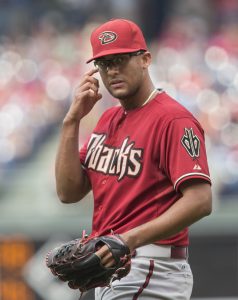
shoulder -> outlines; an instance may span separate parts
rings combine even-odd
[[[157,108],[162,116],[173,117],[178,116],[185,117],[183,116],[190,117],[194,117],[191,112],[188,111],[183,105],[163,91],[164,92],[159,93],[155,99],[155,106],[157,106]]]
[[[164,125],[180,119],[188,119],[193,122],[199,124],[199,123],[195,116],[187,109],[180,103],[176,100],[163,91],[157,95],[153,102],[153,107],[151,107],[151,108],[155,115]]]

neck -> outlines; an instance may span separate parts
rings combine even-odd
[[[157,90],[158,89],[154,88],[147,98],[141,106],[143,106],[147,104],[154,96],[157,92]]]
[[[133,110],[133,109],[141,107],[145,105],[152,100],[157,91],[155,87],[152,84],[145,89],[143,90],[140,89],[132,96],[125,99],[120,99],[120,102],[122,106],[123,106],[125,110]]]

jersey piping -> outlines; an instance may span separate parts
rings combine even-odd
[[[211,181],[211,180],[209,176],[203,173],[199,173],[198,172],[194,173],[188,173],[183,175],[177,179],[174,185],[174,189],[176,190],[176,188],[179,182],[180,181],[185,178],[188,177],[195,175],[198,176],[204,177],[209,180],[210,183]]]

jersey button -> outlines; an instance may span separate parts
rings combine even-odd
[[[107,181],[105,178],[102,182],[102,185],[105,185]]]
[[[99,211],[101,211],[103,207],[101,204],[98,208]]]

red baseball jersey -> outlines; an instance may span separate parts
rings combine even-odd
[[[147,105],[126,112],[121,106],[111,108],[103,114],[88,141],[80,151],[80,158],[91,184],[94,198],[94,209],[92,229],[92,235],[107,235],[112,230],[116,233],[122,233],[160,216],[181,197],[180,186],[183,181],[199,178],[210,183],[209,173],[204,142],[204,132],[199,123],[190,112],[164,92],[160,92]],[[188,245],[188,230],[187,228],[168,239],[157,241],[161,244],[170,244],[183,246]]]

